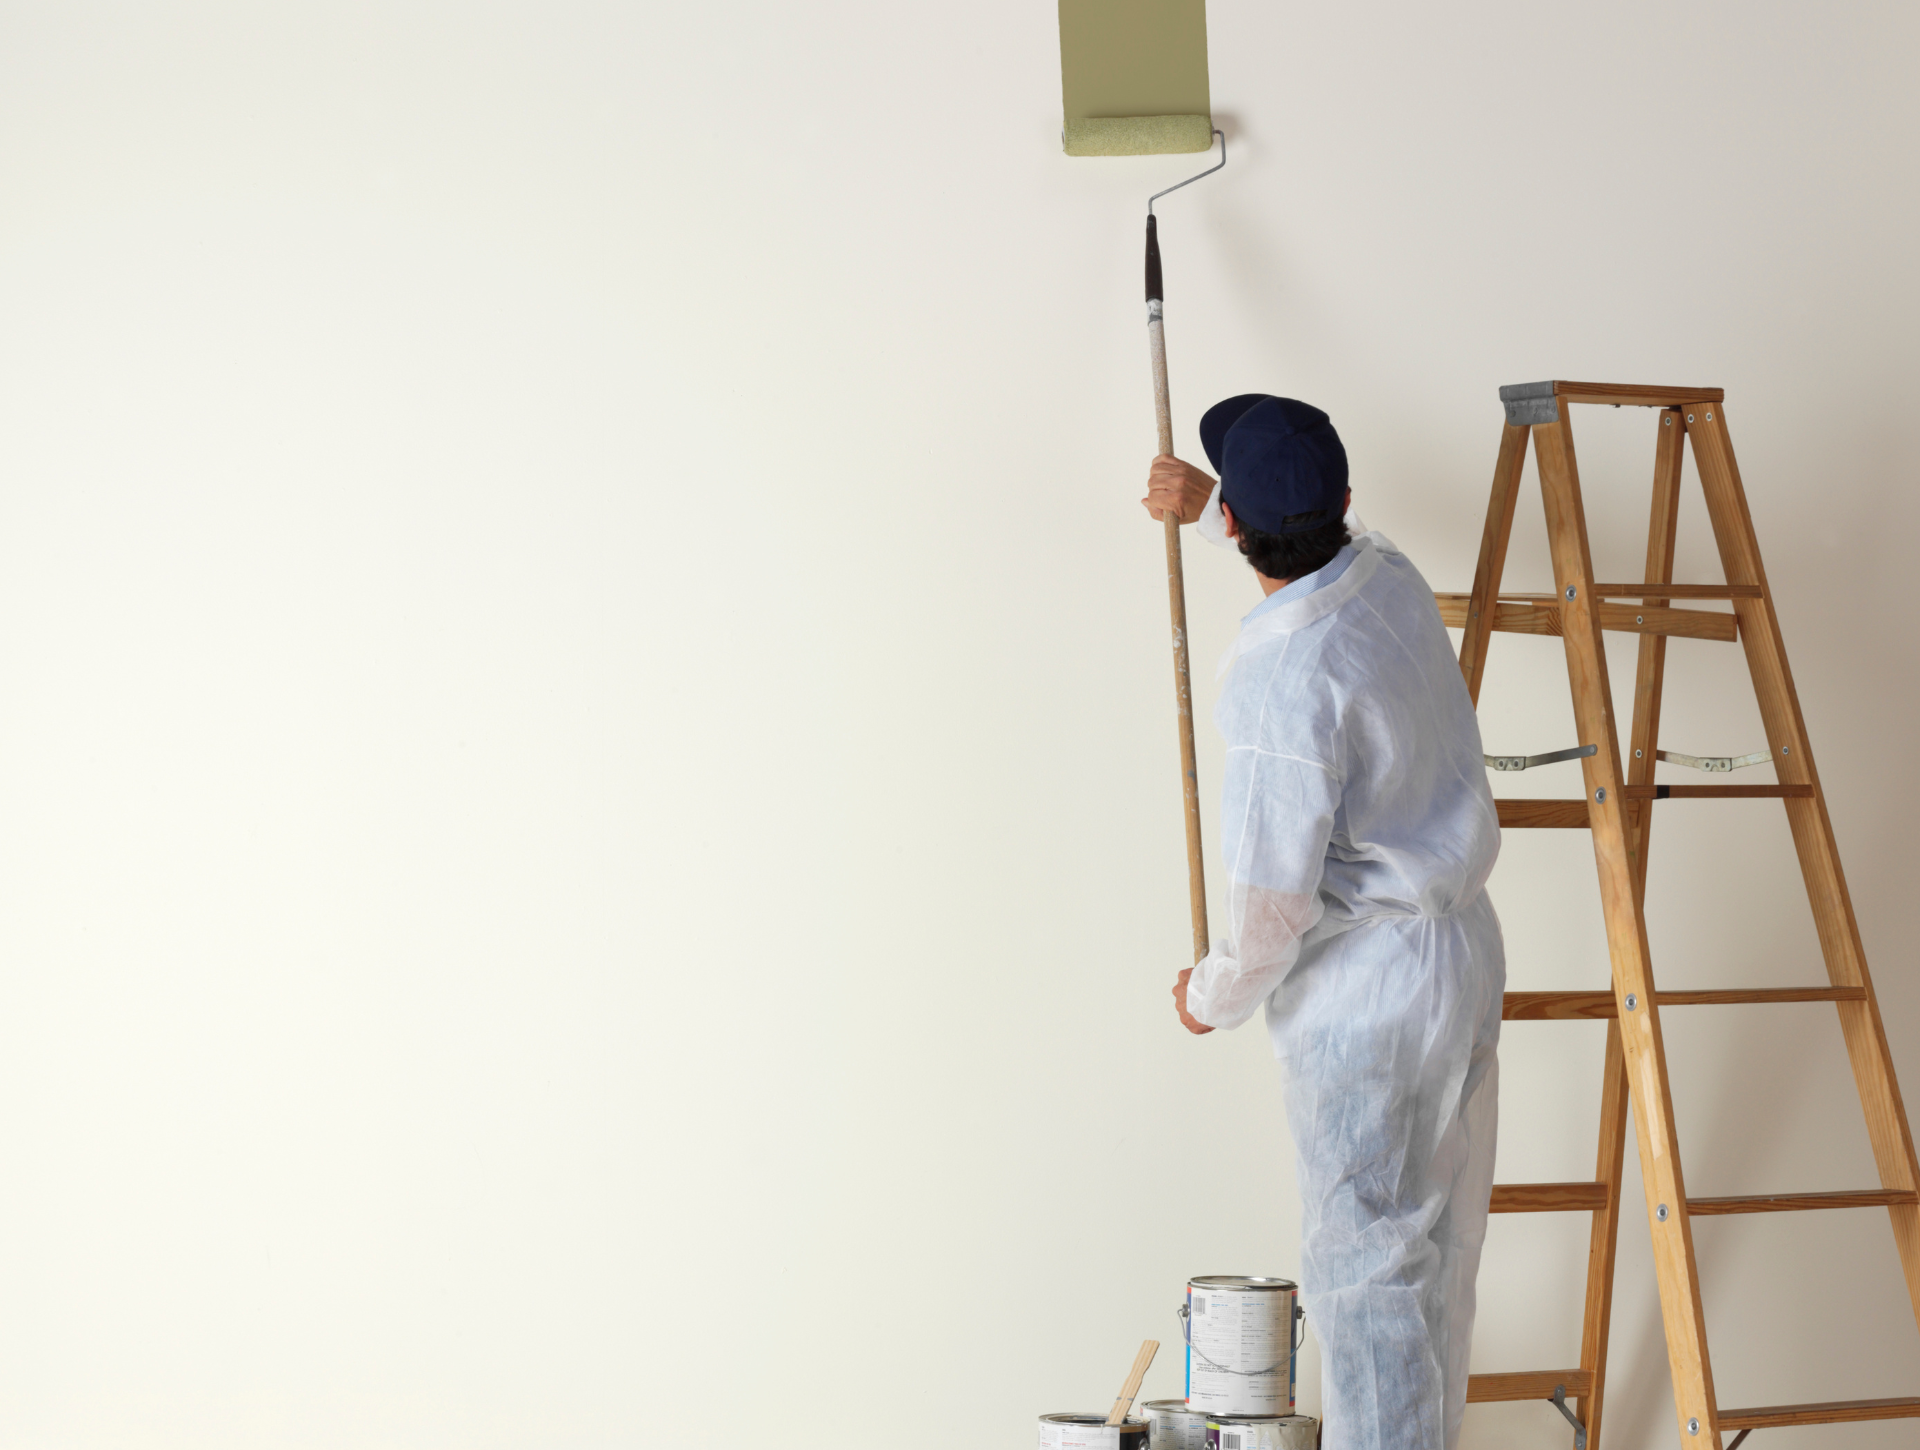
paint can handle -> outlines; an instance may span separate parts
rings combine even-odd
[[[1256,1371],[1233,1370],[1214,1362],[1194,1345],[1191,1338],[1191,1315],[1189,1306],[1182,1303],[1175,1312],[1181,1328],[1183,1344],[1212,1372],[1254,1377],[1275,1374],[1285,1367],[1284,1362]],[[1294,1331],[1290,1353],[1296,1354],[1304,1340],[1304,1322],[1307,1312],[1296,1302],[1294,1309]]]

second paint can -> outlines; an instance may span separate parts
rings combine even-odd
[[[1309,1416],[1288,1415],[1278,1416],[1223,1417],[1207,1421],[1205,1450],[1315,1450],[1318,1438],[1318,1422]]]
[[[1139,1408],[1150,1427],[1149,1450],[1206,1450],[1207,1416],[1205,1412],[1191,1409],[1181,1399],[1165,1399],[1147,1402]]]
[[[1289,1415],[1295,1405],[1295,1322],[1300,1316],[1297,1285],[1285,1279],[1249,1276],[1202,1276],[1190,1280],[1182,1317],[1187,1349],[1187,1405],[1210,1415]]]

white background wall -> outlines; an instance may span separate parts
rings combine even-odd
[[[1171,1341],[1187,1274],[1295,1270],[1297,1204],[1275,1068],[1259,1027],[1196,1041],[1176,1029],[1165,993],[1188,948],[1159,535],[1135,503],[1153,439],[1139,289],[1141,203],[1191,159],[1069,160],[1058,153],[1057,39],[1045,0],[958,5],[108,4],[0,4],[0,1447],[1021,1446],[1039,1411],[1105,1406],[1143,1336]],[[1215,4],[1211,59],[1231,166],[1164,205],[1174,392],[1183,452],[1206,403],[1247,388],[1303,395],[1330,410],[1348,443],[1358,507],[1446,589],[1468,584],[1500,421],[1496,385],[1548,376],[1722,384],[1899,1065],[1920,1091],[1920,987],[1912,970],[1915,651],[1915,11],[1885,4]],[[1880,1215],[1705,1221],[1697,1237],[1725,1403],[1914,1393],[1920,1343]],[[1699,1193],[1870,1185],[1873,1169],[1827,1009],[1674,1013],[1667,1025],[1690,1181]],[[1664,812],[1650,904],[1656,967],[1667,986],[1812,983],[1821,974],[1779,807],[1757,802]],[[1536,1369],[1575,1360],[1586,1227],[1578,1215],[1495,1222],[1475,1366]],[[1513,836],[1495,881],[1516,987],[1603,986],[1606,964],[1584,836]],[[1503,1179],[1590,1174],[1601,1028],[1517,1023],[1504,1054]],[[1674,1442],[1643,1217],[1623,1230],[1608,1444]],[[1600,573],[1639,567],[1652,448],[1648,413],[1577,418]],[[1668,745],[1731,754],[1762,743],[1737,650],[1683,641],[1672,650]],[[1537,751],[1571,742],[1558,644],[1502,636],[1483,703],[1489,748]],[[1188,576],[1201,698],[1253,586],[1236,559],[1195,546]],[[1473,1408],[1470,1447],[1562,1445],[1550,1408]],[[1513,587],[1549,582],[1532,491],[1514,538]],[[1772,1436],[1867,1450],[1910,1443],[1899,1424]],[[1717,578],[1696,494],[1683,514],[1682,577]],[[1147,1390],[1178,1393],[1178,1355],[1164,1348]],[[1568,766],[1518,783],[1567,794]]]

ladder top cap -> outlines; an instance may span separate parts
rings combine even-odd
[[[1691,388],[1546,380],[1499,387],[1499,394],[1509,426],[1533,426],[1558,422],[1560,402],[1622,406],[1673,407],[1699,403],[1718,403],[1723,397],[1723,390],[1716,388]]]
[[[1725,391],[1719,388],[1580,382],[1561,379],[1500,386],[1499,399],[1504,403],[1559,397],[1574,402],[1630,404],[1644,406],[1667,406],[1695,402],[1722,401]]]

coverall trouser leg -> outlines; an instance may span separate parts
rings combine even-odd
[[[1497,1124],[1497,1050],[1505,972],[1497,919],[1485,895],[1454,916],[1376,918],[1323,943],[1291,971],[1276,1000],[1272,1029],[1286,1066],[1288,1119],[1296,1144],[1303,1207],[1302,1297],[1321,1347],[1326,1450],[1455,1450],[1464,1410],[1477,1272],[1486,1229]]]

